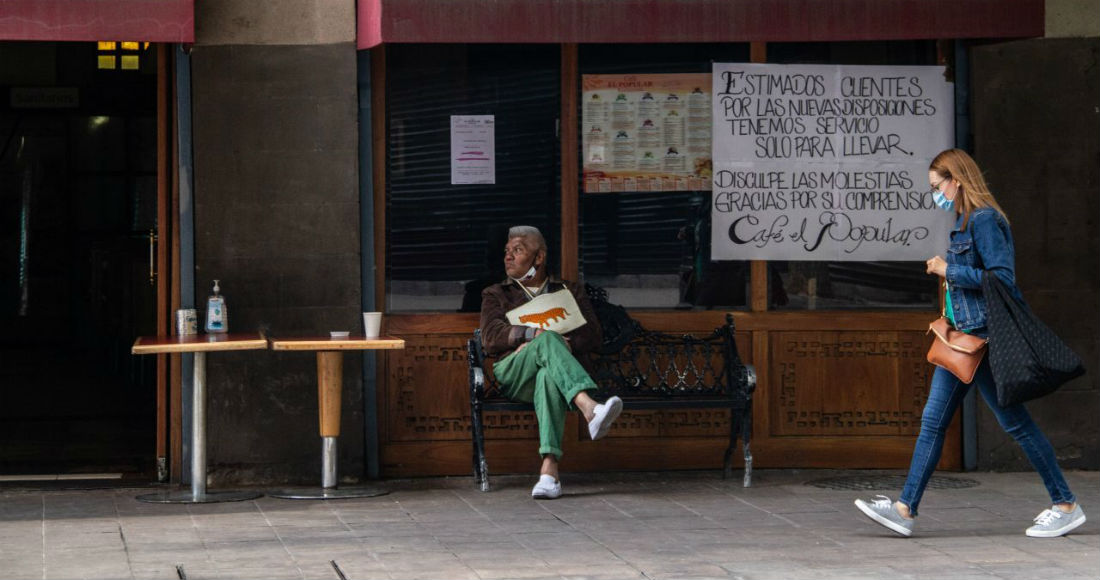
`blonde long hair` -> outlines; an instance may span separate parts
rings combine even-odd
[[[982,173],[977,164],[969,154],[959,149],[948,149],[938,154],[931,162],[929,170],[935,172],[945,179],[953,179],[959,183],[955,200],[955,212],[964,216],[962,226],[962,230],[966,229],[971,213],[978,208],[991,207],[1001,214],[1008,224],[1007,216],[990,191]]]

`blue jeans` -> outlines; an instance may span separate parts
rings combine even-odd
[[[1033,421],[1023,404],[1002,408],[997,403],[995,384],[987,356],[980,365],[971,384],[964,384],[948,371],[939,367],[935,369],[928,398],[921,419],[921,430],[916,443],[907,480],[899,500],[908,506],[912,515],[917,515],[919,502],[941,456],[945,433],[955,413],[971,385],[977,386],[984,400],[993,412],[1002,428],[1015,439],[1041,477],[1053,503],[1072,503],[1076,501],[1058,465],[1052,446]]]

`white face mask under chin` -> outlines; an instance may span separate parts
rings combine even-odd
[[[545,280],[532,292],[525,283],[535,277],[537,272],[536,267],[532,266],[524,276],[518,279],[514,278],[513,279],[520,287],[522,289],[529,299],[534,299],[535,296],[539,294],[548,282]]]
[[[537,272],[536,267],[533,265],[524,275],[516,280],[522,282],[524,282],[532,279],[536,276]]]

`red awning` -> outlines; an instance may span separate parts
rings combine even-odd
[[[365,49],[385,43],[627,43],[859,41],[872,40],[1039,37],[1044,34],[1044,0],[409,0],[358,0],[358,48]]]
[[[137,41],[183,43],[194,42],[194,0],[0,0],[0,40],[85,41]]]

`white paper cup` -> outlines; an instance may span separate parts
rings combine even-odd
[[[364,330],[366,338],[377,338],[380,334],[382,316],[382,312],[363,312],[364,326]]]

